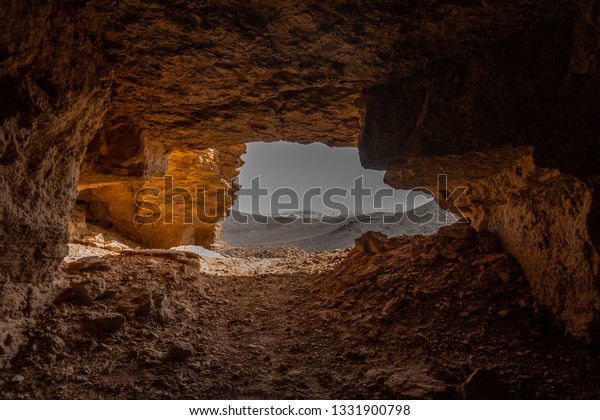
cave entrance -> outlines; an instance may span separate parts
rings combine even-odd
[[[333,148],[320,143],[302,144],[281,141],[274,143],[257,142],[248,144],[238,178],[239,190],[236,194],[234,205],[229,214],[222,222],[221,240],[216,243],[216,247],[245,247],[258,246],[281,247],[298,247],[308,252],[346,248],[353,246],[355,239],[368,231],[379,231],[389,236],[434,234],[441,226],[456,221],[452,215],[440,209],[429,194],[421,191],[396,190],[384,183],[384,172],[366,169],[361,165],[357,148],[345,147]]]

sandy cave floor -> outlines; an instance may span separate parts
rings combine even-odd
[[[70,285],[30,332],[30,342],[7,371],[0,372],[0,397],[7,399],[33,398],[108,399],[330,399],[450,398],[489,396],[500,398],[599,398],[600,361],[596,350],[563,336],[545,324],[534,304],[518,265],[486,238],[450,238],[440,235],[384,240],[377,255],[361,249],[306,254],[301,251],[229,250],[223,258],[209,259],[184,251],[141,250],[118,253],[97,252],[80,245],[71,252],[98,255],[63,264],[63,276]]]

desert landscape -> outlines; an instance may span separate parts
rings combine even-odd
[[[408,212],[398,213],[343,214],[336,216],[327,216],[317,213],[269,217],[257,215],[231,214],[221,222],[221,239],[226,246],[245,247],[265,246],[276,247],[298,247],[308,252],[349,248],[353,246],[356,238],[369,231],[384,233],[388,236],[398,236],[429,235],[435,233],[439,227],[458,221],[456,216],[439,208],[434,201],[432,201]]]

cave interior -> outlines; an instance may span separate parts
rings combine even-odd
[[[216,0],[200,1],[3,0],[0,15],[5,28],[0,35],[0,394],[7,398],[566,398],[598,398],[600,322],[600,0],[486,0],[310,1]],[[234,203],[236,178],[247,143],[284,141],[358,148],[363,167],[385,171],[385,183],[396,189],[428,188],[441,208],[463,216],[466,223],[445,227],[430,237],[388,238],[376,233],[365,233],[351,249],[314,254],[267,251],[265,255],[236,254],[229,263],[168,249],[183,245],[210,247],[220,239],[220,220]],[[177,181],[177,187],[228,192],[208,195],[202,205],[215,210],[188,224],[189,207],[174,209],[170,222],[134,224],[133,217],[146,215],[136,199],[136,191],[162,188],[165,176]],[[72,245],[82,241],[89,225],[111,230],[138,247],[71,261],[65,260]],[[438,188],[438,173],[447,175],[447,188]],[[256,267],[256,259],[273,260],[272,265]]]

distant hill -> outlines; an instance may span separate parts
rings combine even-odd
[[[455,216],[439,208],[433,200],[424,205],[404,213],[377,213],[357,215],[328,216],[315,213],[296,213],[292,215],[275,217],[253,216],[233,211],[222,223],[222,240],[233,246],[244,246],[267,245],[275,247],[297,246],[308,252],[346,248],[354,245],[354,239],[369,231],[378,231],[390,236],[415,235],[429,235],[435,233],[441,226],[452,223],[457,220]],[[248,223],[239,223],[245,217],[249,218]],[[266,221],[261,224],[256,220]]]

